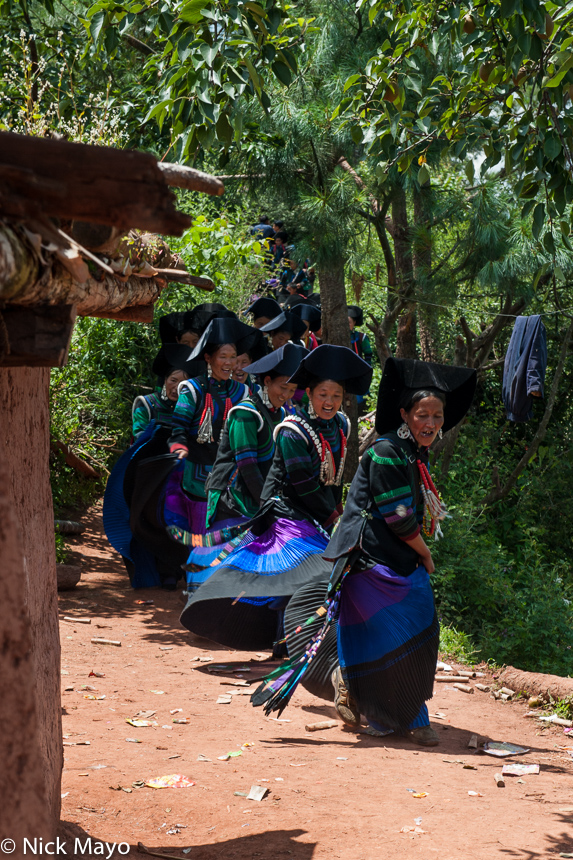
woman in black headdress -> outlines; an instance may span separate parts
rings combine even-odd
[[[306,356],[290,381],[306,388],[310,404],[297,415],[291,415],[275,428],[275,454],[261,497],[261,510],[239,544],[190,599],[181,617],[182,624],[193,632],[234,648],[248,650],[271,647],[277,636],[277,610],[281,619],[285,605],[296,590],[306,583],[328,577],[331,565],[322,559],[332,527],[341,514],[342,482],[350,424],[345,415],[339,411],[345,391],[357,393],[368,388],[372,369],[348,348],[324,344]]]
[[[158,378],[160,383],[156,390],[150,394],[136,396],[132,408],[132,431],[135,438],[144,431],[151,421],[155,420],[165,426],[171,426],[173,414],[178,397],[179,384],[185,380],[199,373],[204,369],[201,362],[189,362],[191,351],[189,347],[182,344],[168,343],[161,347],[152,365],[152,371]]]
[[[278,316],[281,312],[281,308],[278,302],[274,299],[270,297],[261,297],[253,302],[245,313],[252,314],[253,318],[253,326],[258,329],[265,325]]]
[[[173,343],[183,344],[193,350],[210,321],[216,317],[223,318],[236,318],[236,314],[220,303],[202,303],[187,311],[169,313],[159,318],[159,332],[162,344]]]
[[[312,623],[318,626],[325,613],[330,622],[339,606],[338,637],[338,657],[340,665],[332,674],[337,712],[348,725],[358,726],[362,713],[379,732],[400,731],[422,745],[433,746],[439,741],[430,725],[426,700],[432,697],[439,638],[439,628],[429,576],[434,569],[431,553],[422,536],[422,528],[427,536],[441,533],[440,523],[446,513],[428,471],[428,449],[438,434],[455,426],[463,417],[471,404],[476,382],[476,371],[471,369],[389,358],[385,365],[377,406],[376,429],[382,435],[364,454],[349,491],[342,519],[323,556],[336,564],[329,585],[329,599]],[[289,677],[271,679],[254,697],[255,704],[266,703],[266,711],[285,708],[297,681],[309,663],[307,654],[318,655],[328,629],[326,624],[296,666],[288,667]],[[287,630],[296,630],[305,620],[303,616],[285,618]]]
[[[167,499],[167,512],[172,511],[173,516],[167,524],[181,526],[193,534],[204,534],[207,503],[205,483],[216,457],[221,431],[231,408],[249,395],[248,387],[232,379],[237,354],[242,352],[255,334],[262,342],[263,337],[255,330],[234,318],[215,318],[209,324],[192,354],[192,358],[204,358],[208,371],[180,385],[179,398],[174,411],[169,449],[185,462],[182,476],[174,474],[171,478]]]
[[[300,344],[300,339],[305,333],[306,327],[301,318],[288,311],[283,311],[268,323],[262,326],[259,330],[269,335],[271,342],[272,350],[277,349],[284,345],[290,340],[296,344]]]
[[[220,562],[223,549],[229,552],[234,546],[228,542],[230,529],[251,519],[259,511],[264,484],[272,463],[275,448],[274,429],[286,418],[285,403],[294,394],[295,386],[288,381],[308,352],[305,348],[289,343],[247,367],[248,373],[259,381],[260,389],[231,409],[224,427],[216,460],[207,482],[208,501],[206,521],[208,531],[203,540],[196,537],[190,540],[194,545],[187,562],[189,591],[195,590],[212,572],[212,565]]]
[[[306,302],[293,306],[291,312],[297,316],[305,323],[306,331],[301,337],[301,341],[307,349],[312,350],[316,348],[319,344],[315,332],[320,331],[322,324],[320,309]]]

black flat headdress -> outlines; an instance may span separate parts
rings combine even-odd
[[[464,416],[470,407],[475,391],[477,376],[475,369],[465,367],[439,364],[409,359],[388,358],[385,364],[378,395],[375,425],[377,433],[384,433],[398,429],[402,422],[400,411],[400,403],[406,393],[426,389],[436,389],[445,394],[446,398],[443,431],[445,432],[455,426]]]
[[[282,312],[279,304],[275,299],[268,297],[262,297],[258,299],[248,308],[247,313],[252,313],[254,319],[261,317],[267,317],[270,321]]]
[[[356,326],[362,326],[364,322],[364,317],[362,308],[356,305],[348,305],[348,317],[354,319]]]
[[[321,311],[313,305],[302,301],[301,303],[294,305],[291,310],[292,313],[298,316],[304,321],[309,321],[309,329],[312,333],[318,331],[321,327]]]
[[[324,344],[311,351],[307,357],[303,359],[298,369],[289,381],[296,384],[300,388],[306,388],[313,378],[324,380],[332,380],[341,384],[349,394],[365,395],[369,389],[372,377],[372,367],[348,347]]]
[[[206,370],[206,363],[201,359],[190,361],[191,352],[191,348],[183,344],[173,343],[166,343],[161,348],[153,361],[152,372],[164,380],[173,370],[179,370],[183,371],[191,378],[199,375]]]
[[[198,305],[190,312],[191,316],[191,329],[200,335],[204,332],[211,320],[218,318],[228,318],[237,319],[237,315],[221,303],[203,303]]]
[[[234,316],[225,318],[217,317],[211,320],[192,353],[191,359],[202,357],[209,348],[216,348],[224,344],[235,344],[238,356],[244,352],[244,343],[248,343],[254,332],[260,331],[243,323]]]
[[[288,332],[293,338],[298,339],[305,333],[306,327],[299,317],[289,311],[283,311],[268,323],[261,327],[260,331],[271,333],[282,331]]]
[[[251,328],[251,333],[241,340],[241,350],[237,349],[237,355],[245,353],[249,355],[251,362],[256,362],[268,353],[270,348],[264,335],[259,329]]]
[[[245,368],[244,369],[247,373],[255,375],[264,376],[272,371],[278,375],[282,375],[290,377],[295,373],[301,362],[309,353],[307,349],[299,345],[288,342],[288,343]]]
[[[193,311],[183,311],[181,312],[173,312],[159,318],[159,332],[162,344],[177,342],[177,337],[184,332],[192,329],[193,315]]]

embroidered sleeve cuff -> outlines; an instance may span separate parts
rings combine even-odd
[[[171,453],[178,453],[179,451],[183,451],[187,453],[188,453],[188,447],[180,443],[172,443],[169,447],[170,454]]]
[[[384,513],[384,519],[389,528],[400,538],[404,540],[413,540],[420,532],[420,528],[415,515],[412,509],[403,505],[399,505],[395,510]]]

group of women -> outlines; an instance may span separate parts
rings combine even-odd
[[[341,407],[345,393],[364,397],[369,389],[373,370],[356,349],[317,343],[320,324],[307,305],[277,312],[273,299],[260,299],[250,308],[255,324],[249,327],[221,305],[200,306],[187,314],[162,318],[160,330],[164,342],[153,368],[162,381],[159,391],[137,398],[134,404],[134,443],[115,466],[105,494],[104,521],[110,542],[123,555],[134,587],[157,585],[174,589],[184,567],[187,579],[187,602],[181,616],[182,625],[194,633],[239,651],[271,648],[281,664],[253,696],[253,705],[264,704],[267,711],[284,709],[298,683],[333,703],[346,724],[357,727],[364,716],[376,732],[399,731],[425,746],[437,743],[425,702],[432,694],[439,630],[429,576],[433,571],[432,555],[421,535],[438,533],[446,513],[428,471],[428,449],[438,433],[457,424],[469,409],[475,385],[474,370],[395,359],[386,360],[377,406],[376,427],[381,437],[364,454],[343,506],[343,482],[350,424]]]

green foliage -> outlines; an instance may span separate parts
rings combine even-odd
[[[477,652],[469,635],[446,623],[441,623],[440,630],[439,652],[445,657],[456,661],[465,665],[473,665],[480,660],[479,652]]]

